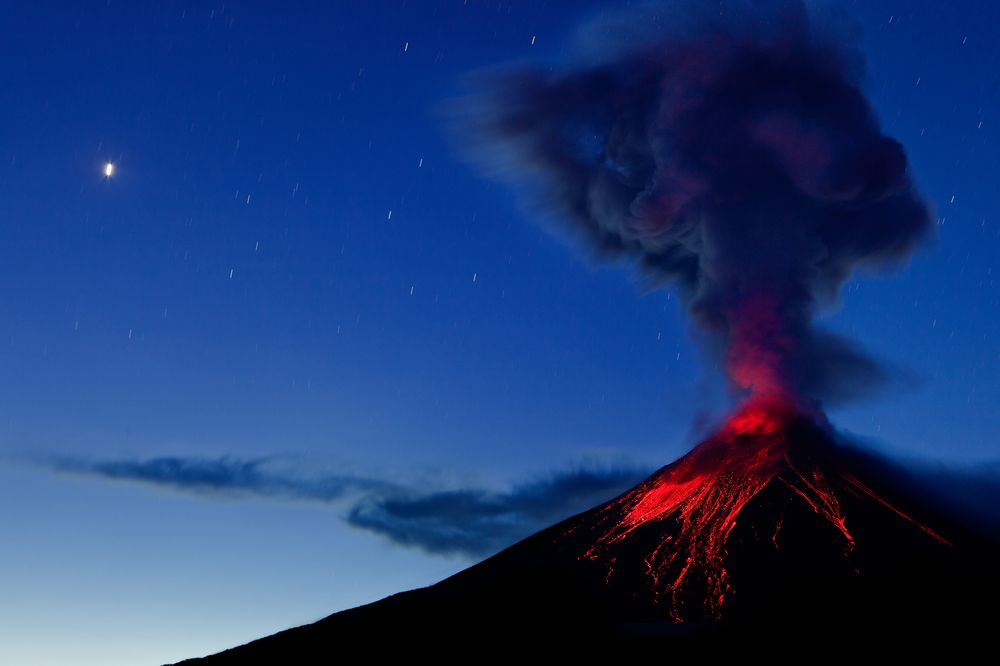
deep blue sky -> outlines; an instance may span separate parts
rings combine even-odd
[[[691,443],[692,423],[719,407],[716,377],[701,367],[680,312],[666,292],[642,294],[623,268],[595,266],[533,221],[512,192],[455,157],[441,106],[462,91],[465,74],[507,62],[557,62],[574,51],[575,25],[620,2],[379,1],[361,3],[13,3],[4,7],[0,96],[0,369],[0,535],[0,663],[153,664],[215,650],[409,587],[427,584],[468,564],[400,547],[344,524],[330,506],[262,500],[222,501],[66,474],[22,462],[27,458],[142,459],[157,456],[281,456],[389,479],[458,479],[499,487],[590,458],[665,464]],[[865,2],[849,8],[862,27],[869,64],[868,92],[888,132],[907,145],[917,181],[938,212],[937,238],[896,274],[852,280],[829,322],[913,376],[906,386],[874,401],[832,411],[834,422],[902,455],[967,464],[996,459],[1000,423],[1000,320],[996,272],[1000,246],[1000,46],[994,36],[1000,10],[988,2],[921,2]],[[116,164],[114,178],[101,175],[108,160]]]

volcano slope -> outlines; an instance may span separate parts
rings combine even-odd
[[[528,640],[576,646],[609,642],[670,643],[680,648],[739,643],[781,627],[787,636],[816,640],[952,638],[984,639],[997,614],[984,610],[997,593],[996,544],[938,508],[893,464],[841,443],[829,429],[801,413],[757,405],[746,407],[703,443],[619,497],[540,532],[436,585],[395,595],[186,664],[324,663],[346,646],[373,646],[385,641],[439,645],[471,640],[508,643]]]

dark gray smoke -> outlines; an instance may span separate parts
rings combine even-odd
[[[632,24],[617,22],[618,39],[604,39],[581,61],[554,69],[522,69],[489,76],[479,94],[464,102],[463,114],[474,130],[476,159],[528,184],[534,197],[599,258],[632,262],[651,286],[676,285],[710,349],[718,354],[734,387],[757,397],[807,404],[849,398],[883,378],[881,366],[849,341],[815,328],[813,314],[836,299],[841,286],[857,269],[891,267],[905,260],[930,229],[930,212],[911,181],[904,147],[884,133],[861,87],[862,53],[831,21],[818,21],[801,2],[713,3],[696,12],[642,13]]]

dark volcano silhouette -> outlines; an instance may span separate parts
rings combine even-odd
[[[399,594],[190,663],[324,663],[341,649],[377,645],[386,639],[412,644],[477,640],[495,644],[527,640],[569,645],[624,641],[697,649],[710,640],[713,646],[740,644],[746,637],[783,628],[786,636],[846,639],[930,636],[982,638],[995,613],[983,613],[983,600],[996,598],[995,544],[955,518],[935,508],[899,467],[839,442],[834,432],[810,417],[769,404],[745,407],[714,435],[622,496],[542,531],[433,586]]]

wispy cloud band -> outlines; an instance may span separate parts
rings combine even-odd
[[[326,503],[344,509],[343,517],[349,525],[380,534],[396,544],[415,547],[431,553],[480,557],[490,554],[546,526],[612,498],[643,479],[650,470],[626,464],[607,466],[585,465],[553,472],[502,491],[467,485],[449,488],[419,487],[372,476],[332,473],[315,473],[286,460],[274,458],[243,458],[227,456],[215,458],[171,456],[146,459],[88,460],[61,458],[49,463],[56,470],[120,481],[130,481],[211,498],[263,498]]]

